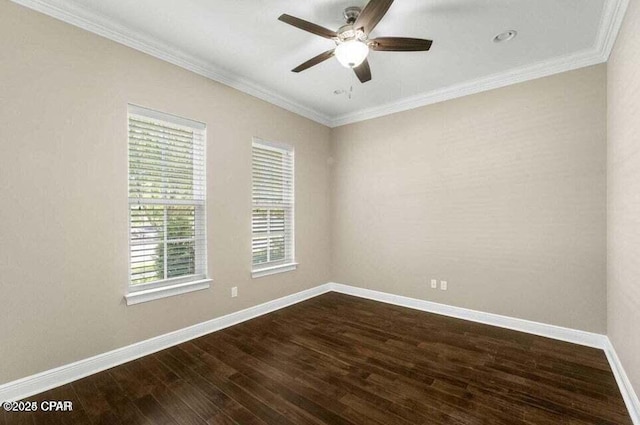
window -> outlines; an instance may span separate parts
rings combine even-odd
[[[207,287],[206,273],[205,190],[205,124],[134,106],[129,106],[128,122],[129,180],[129,209],[130,281],[127,300],[130,304]]]
[[[292,270],[296,268],[294,252],[294,152],[292,147],[285,145],[254,139],[252,154],[252,265],[253,277],[258,277],[270,274]]]

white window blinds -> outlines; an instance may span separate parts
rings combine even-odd
[[[129,207],[130,251],[130,285],[133,290],[206,278],[205,189],[205,124],[129,105],[128,124],[129,136]]]
[[[252,154],[252,198],[253,202],[252,219],[252,262],[254,271],[281,265],[286,265],[294,263],[294,153],[292,147],[268,142],[254,138]]]

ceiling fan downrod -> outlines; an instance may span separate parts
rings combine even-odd
[[[351,25],[355,23],[361,12],[361,7],[352,6],[348,7],[344,10],[343,15],[348,25]]]

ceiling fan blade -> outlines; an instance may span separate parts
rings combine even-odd
[[[281,21],[296,27],[303,30],[314,34],[322,37],[331,39],[337,37],[337,33],[328,29],[315,24],[293,16],[284,14],[277,18]]]
[[[365,34],[369,34],[384,16],[392,4],[394,0],[371,0],[364,8],[354,23],[354,28],[363,28]]]
[[[371,71],[368,60],[366,58],[365,60],[362,64],[355,68],[353,68],[355,73],[360,81],[361,83],[365,83],[371,80],[372,78]]]
[[[371,49],[378,51],[397,51],[401,52],[416,51],[428,51],[432,44],[432,40],[411,38],[393,37],[380,37],[369,41]]]
[[[305,62],[292,70],[292,72],[298,73],[316,65],[330,58],[334,55],[334,49],[330,50],[322,53]]]

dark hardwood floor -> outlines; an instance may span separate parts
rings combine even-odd
[[[74,411],[59,413],[5,413],[0,425],[21,424],[287,424],[400,424],[632,424],[603,351],[517,332],[421,312],[333,293],[329,293],[282,310],[114,368],[39,395],[28,400],[72,400]]]

